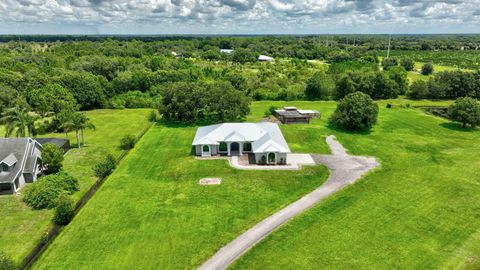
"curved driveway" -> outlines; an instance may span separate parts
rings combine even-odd
[[[326,165],[330,171],[330,175],[326,182],[310,193],[260,222],[239,236],[234,240],[222,248],[212,257],[202,265],[199,269],[204,270],[214,270],[225,269],[235,260],[278,227],[317,203],[346,186],[352,184],[359,179],[366,173],[379,165],[376,159],[372,157],[354,156],[348,155],[342,145],[331,135],[326,138],[327,143],[331,149],[332,155],[311,155],[316,163]]]

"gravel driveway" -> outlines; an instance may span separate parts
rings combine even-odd
[[[291,204],[257,224],[253,227],[222,248],[211,258],[202,265],[199,269],[204,270],[210,270],[225,269],[235,260],[278,227],[322,200],[346,186],[352,184],[359,179],[365,174],[379,165],[375,158],[371,157],[355,156],[349,156],[343,146],[331,135],[326,138],[327,143],[331,149],[332,155],[319,155],[315,154],[311,155],[314,161],[318,164],[324,164],[330,171],[330,175],[326,182],[317,189]]]

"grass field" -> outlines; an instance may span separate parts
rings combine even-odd
[[[314,127],[318,136],[332,133],[354,154],[377,156],[381,162],[382,168],[355,185],[334,196],[297,218],[268,237],[239,260],[231,269],[424,269],[455,268],[478,269],[480,244],[480,187],[479,130],[462,130],[456,125],[413,109],[381,109],[380,122],[369,134],[350,134],[331,129],[323,123]],[[332,111],[331,106],[318,106],[324,114]],[[307,150],[299,146],[299,150]]]
[[[312,269],[324,268],[351,269],[381,269],[400,268],[433,269],[454,265],[475,266],[475,252],[479,249],[480,220],[478,214],[480,203],[478,130],[461,131],[456,124],[426,114],[419,110],[402,107],[406,102],[412,105],[445,105],[449,102],[389,100],[381,102],[379,124],[370,132],[358,134],[343,132],[330,127],[326,120],[335,107],[334,102],[255,102],[248,121],[258,121],[269,106],[295,105],[301,108],[319,109],[323,115],[322,120],[315,120],[309,125],[291,125],[282,127],[291,149],[296,152],[328,152],[324,139],[324,135],[335,134],[352,154],[376,156],[382,162],[382,168],[284,226],[240,259],[232,268],[237,269]],[[190,156],[190,144],[196,128],[158,125],[152,129],[95,196],[33,267],[39,269],[127,269],[131,268],[154,269],[191,269],[199,265],[223,245],[262,218],[320,184],[326,176],[323,167],[308,168],[300,173],[278,172],[251,172],[231,170],[223,160],[199,161]],[[197,184],[198,178],[212,176],[224,178],[221,186],[202,187]],[[474,257],[473,261],[464,261],[464,253]],[[387,102],[397,105],[392,109],[384,109]]]
[[[100,110],[87,112],[88,116],[96,127],[95,131],[85,130],[86,147],[80,149],[72,148],[65,157],[64,166],[65,171],[75,176],[79,179],[81,190],[73,195],[75,199],[79,199],[89,188],[95,180],[91,167],[96,163],[108,152],[117,155],[121,152],[118,148],[120,138],[127,134],[137,134],[148,126],[147,117],[149,110],[139,109],[141,110]],[[32,249],[35,245],[45,234],[50,227],[52,214],[52,210],[32,210],[22,202],[21,194],[19,195],[8,195],[0,196],[0,215],[1,219],[0,226],[0,251],[4,251],[16,261],[20,262]],[[41,137],[59,137],[64,138],[66,134],[46,134]],[[75,136],[72,132],[69,136],[73,147],[75,143]],[[4,133],[0,125],[0,135]]]
[[[191,154],[191,142],[195,133],[196,127],[166,126],[159,125],[152,128],[75,219],[53,243],[34,268],[39,269],[176,269],[194,268],[214,253],[217,249],[260,220],[320,185],[328,175],[326,168],[322,166],[308,167],[301,171],[241,171],[232,169],[225,160],[197,160]],[[221,177],[223,183],[219,186],[200,186],[197,181],[204,177]],[[316,139],[318,145],[323,145],[324,138],[320,136]]]

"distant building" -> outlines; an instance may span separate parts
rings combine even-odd
[[[42,145],[32,138],[2,138],[0,141],[0,194],[14,194],[23,186],[27,183],[31,183],[35,181],[37,177],[42,171],[41,153]]]
[[[182,55],[177,53],[174,51],[171,52],[171,53],[174,57],[179,58],[183,57],[182,56]]]
[[[257,60],[260,62],[273,62],[276,60],[272,57],[264,55],[260,55]]]
[[[309,123],[310,119],[313,118],[318,118],[320,117],[320,113],[318,111],[314,110],[300,110],[295,107],[284,107],[283,109],[275,110],[274,112],[274,116],[281,122],[285,124],[302,123]]]
[[[234,52],[234,50],[232,49],[220,49],[220,53],[222,53],[229,54]]]

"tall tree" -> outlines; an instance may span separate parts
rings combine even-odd
[[[15,132],[16,137],[25,137],[28,133],[28,136],[35,136],[35,129],[34,124],[37,118],[36,116],[30,114],[28,109],[25,107],[17,106],[12,108],[8,109],[2,114],[2,118],[0,120],[1,123],[5,124],[6,130],[5,137],[11,136]]]

